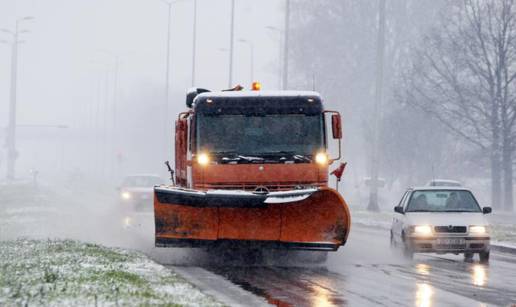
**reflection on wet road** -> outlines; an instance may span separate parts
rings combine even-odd
[[[355,228],[348,245],[339,252],[331,254],[326,266],[309,268],[303,267],[248,266],[206,265],[207,269],[226,278],[245,289],[264,298],[271,304],[278,306],[418,306],[469,306],[508,305],[516,303],[516,265],[499,254],[493,254],[490,265],[484,265],[477,262],[465,263],[461,256],[417,255],[413,261],[405,261],[397,251],[390,250],[387,236],[380,232],[367,229]],[[367,241],[367,246],[362,245]]]

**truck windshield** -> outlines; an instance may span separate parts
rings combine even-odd
[[[297,155],[310,156],[324,148],[324,134],[322,114],[311,115],[299,114],[269,114],[264,116],[238,115],[207,115],[199,114],[197,118],[197,141],[198,149],[212,153],[231,153],[241,155],[253,155],[257,156],[289,153]]]

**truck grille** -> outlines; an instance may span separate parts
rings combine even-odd
[[[435,225],[434,230],[436,233],[466,233],[467,231],[467,227],[465,226],[436,226]]]
[[[196,184],[195,188],[203,190],[217,189],[230,190],[239,190],[254,191],[258,188],[264,187],[271,191],[281,191],[312,187],[319,187],[326,186],[326,184],[320,183],[269,183],[263,184],[257,183],[253,183],[237,184],[226,183],[222,184]]]

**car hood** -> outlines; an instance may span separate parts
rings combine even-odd
[[[458,226],[481,225],[487,225],[488,223],[484,217],[483,213],[461,212],[451,212],[441,213],[431,212],[433,213],[425,212],[405,212],[406,218],[409,225],[424,225],[443,226],[454,225]]]

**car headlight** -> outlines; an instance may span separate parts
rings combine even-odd
[[[487,227],[483,226],[469,226],[469,231],[470,233],[479,234],[484,234],[488,232]]]
[[[414,234],[423,236],[427,236],[432,235],[432,227],[428,225],[416,225],[418,226],[414,226],[413,231]]]
[[[122,192],[121,194],[121,198],[125,200],[127,200],[131,199],[132,195],[128,192]]]

